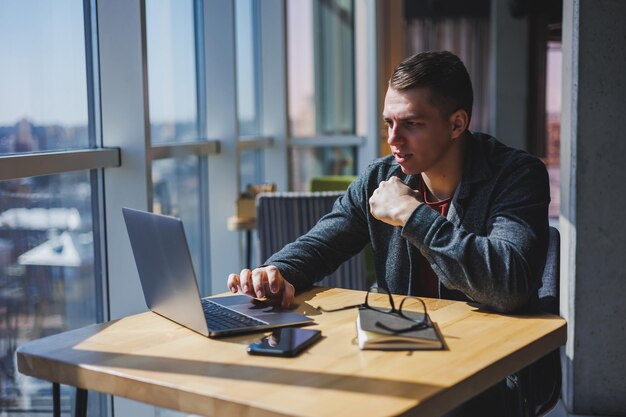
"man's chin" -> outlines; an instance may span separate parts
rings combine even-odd
[[[407,175],[414,175],[420,173],[420,171],[419,171],[414,168],[413,167],[400,164],[399,164],[403,173]]]

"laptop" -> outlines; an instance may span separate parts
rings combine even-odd
[[[313,322],[309,317],[282,309],[273,304],[266,303],[245,295],[201,298],[198,287],[189,249],[185,235],[182,221],[177,218],[123,207],[123,214],[140,279],[146,303],[149,309],[162,316],[205,336],[212,337],[250,332]]]

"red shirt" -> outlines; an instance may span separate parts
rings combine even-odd
[[[416,291],[414,295],[427,297],[438,298],[439,296],[439,279],[424,256],[420,256],[419,267],[419,280],[416,284]],[[441,201],[433,202],[429,201],[427,188],[420,176],[418,191],[422,197],[425,204],[430,208],[443,216],[446,216],[451,203],[452,197]]]

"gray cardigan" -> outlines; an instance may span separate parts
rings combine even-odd
[[[532,306],[536,300],[547,249],[548,229],[549,181],[545,165],[538,159],[524,152],[507,147],[488,135],[468,132],[463,138],[466,142],[462,180],[457,188],[446,219],[425,205],[418,206],[403,228],[388,225],[374,218],[370,213],[368,200],[381,181],[396,175],[415,190],[420,178],[416,175],[404,175],[392,156],[377,159],[353,182],[346,193],[335,202],[332,212],[322,218],[308,233],[270,257],[264,265],[276,265],[285,278],[299,290],[306,289],[333,271],[343,262],[361,250],[368,242],[372,243],[378,285],[383,286],[393,293],[409,294],[412,280],[419,280],[419,256],[425,257],[440,280],[439,293],[441,298],[475,301],[500,312],[512,312]]]

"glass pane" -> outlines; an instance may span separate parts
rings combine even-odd
[[[94,259],[95,250],[94,243],[98,241],[92,213],[92,199],[90,173],[84,171],[0,182],[0,415],[5,415],[2,410],[9,410],[8,415],[31,415],[52,410],[51,383],[18,374],[15,359],[15,348],[27,341],[96,323],[101,320],[101,281]],[[64,386],[61,392],[63,413],[69,413],[72,402],[71,395],[74,390]],[[103,397],[94,396],[89,399],[89,415],[100,415]]]
[[[320,147],[294,148],[291,148],[291,172],[293,173],[290,186],[292,190],[299,191],[305,191],[309,189],[310,180],[315,177],[325,175],[355,175],[356,147]]]
[[[236,44],[237,74],[237,99],[239,130],[241,136],[259,134],[258,105],[258,81],[257,76],[259,72],[257,54],[259,45],[255,40],[259,38],[258,29],[257,0],[237,0],[235,4]]]
[[[263,151],[258,149],[249,149],[240,151],[240,191],[245,192],[249,184],[260,184],[265,183],[264,174]]]
[[[185,232],[192,256],[195,272],[201,288],[203,284],[202,279],[201,261],[202,257],[201,248],[201,232],[200,201],[199,194],[200,186],[199,182],[200,174],[199,158],[195,156],[157,160],[153,161],[152,169],[153,185],[153,212],[177,217],[183,220]]]
[[[0,55],[3,59],[0,80],[0,154],[89,147],[85,42],[82,0],[1,0],[0,5]]]
[[[331,134],[353,134],[355,127],[354,49],[354,27],[353,4],[352,0],[292,0],[287,2],[289,118],[291,135],[298,137]]]
[[[313,47],[313,13],[311,0],[287,1],[287,22],[288,40],[287,44],[288,62],[288,75],[289,119],[291,136],[315,136],[315,107],[314,84]]]
[[[152,143],[179,142],[198,139],[197,94],[194,19],[193,0],[147,0],[146,6],[147,47],[148,65],[150,125]]]
[[[551,200],[549,211],[551,225],[558,227],[558,221],[560,210],[560,137],[561,101],[562,51],[560,42],[548,42],[547,55],[547,65],[546,72],[547,76],[546,85],[546,128],[547,146],[545,163],[549,172]]]

